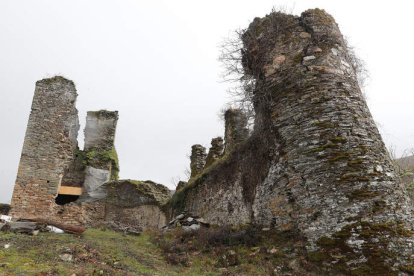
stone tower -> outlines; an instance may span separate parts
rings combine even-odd
[[[75,106],[77,94],[75,86],[73,82],[62,77],[49,78],[37,82],[28,124],[27,128],[11,205],[12,209],[11,214],[15,217],[23,217],[38,216],[51,213],[53,208],[51,202],[54,202],[66,170],[74,159],[77,143],[77,136],[79,127],[77,110]]]
[[[224,114],[225,126],[225,133],[224,137],[225,143],[225,151],[226,153],[232,150],[234,146],[246,140],[249,134],[249,131],[247,127],[247,118],[243,111],[239,109],[227,109]]]
[[[255,81],[253,100],[255,111],[255,127],[251,136],[241,147],[231,153],[224,163],[201,177],[180,195],[182,208],[218,224],[232,224],[253,223],[272,227],[282,231],[291,231],[306,238],[309,252],[323,257],[323,264],[337,264],[342,274],[367,269],[373,274],[393,275],[412,266],[410,257],[414,254],[413,218],[413,208],[404,186],[399,180],[381,137],[372,118],[358,84],[354,61],[334,19],[323,10],[314,9],[303,12],[300,17],[274,12],[262,18],[255,18],[242,36],[243,46],[242,52],[245,74]]]
[[[206,158],[207,156],[206,152],[206,148],[201,145],[197,144],[192,146],[192,149],[190,159],[190,165],[191,173],[190,178],[192,178],[198,175],[202,172],[206,162]]]
[[[77,94],[75,86],[73,82],[62,77],[54,77],[37,82],[25,138],[11,205],[11,215],[16,219],[21,218],[32,219],[41,218],[76,225],[83,224],[97,213],[101,219],[103,212],[103,204],[88,205],[87,202],[94,202],[104,197],[105,193],[101,186],[110,180],[118,180],[119,166],[114,144],[116,126],[119,112],[105,111],[88,112],[85,134],[85,151],[78,150],[77,137],[79,127],[77,110],[75,106]]]
[[[114,146],[115,134],[118,118],[118,111],[111,111],[102,110],[98,111],[91,111],[87,112],[85,135],[84,153],[85,153],[87,162],[85,170],[85,180],[83,186],[84,191],[81,200],[88,201],[103,197],[104,193],[101,187],[104,183],[110,180],[118,180],[119,166],[117,153]]]
[[[30,116],[11,204],[11,214],[14,219],[25,219],[40,220],[52,225],[100,227],[117,224],[122,229],[135,229],[136,231],[151,228],[159,228],[165,225],[166,217],[162,207],[171,196],[168,188],[151,181],[118,180],[119,164],[114,144],[118,115],[118,111],[88,111],[85,132],[85,150],[79,150],[77,143],[77,135],[79,128],[77,113],[75,106],[77,93],[73,82],[62,77],[55,77],[37,82]]]
[[[221,158],[224,152],[224,147],[223,138],[221,137],[216,137],[211,140],[211,146],[207,155],[205,165],[205,169],[212,165],[213,163]]]

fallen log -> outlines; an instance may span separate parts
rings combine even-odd
[[[42,219],[38,218],[33,218],[31,219],[23,219],[26,221],[34,222],[39,224],[46,225],[50,225],[58,228],[61,229],[67,233],[74,234],[82,234],[86,229],[86,228],[82,226],[78,226],[70,225],[65,224],[49,220]]]

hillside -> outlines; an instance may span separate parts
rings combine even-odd
[[[173,231],[165,235],[154,233],[144,233],[139,236],[127,236],[107,230],[88,229],[81,237],[64,234],[41,233],[36,236],[31,236],[22,234],[0,233],[0,275],[290,275],[295,274],[304,275],[305,271],[309,275],[319,275],[320,271],[317,265],[323,256],[306,255],[303,241],[292,236],[287,232],[283,233],[255,231],[254,229],[234,230],[223,228],[220,229],[201,230],[197,233],[188,233]]]

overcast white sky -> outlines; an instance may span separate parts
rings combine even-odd
[[[370,73],[370,80],[366,89],[370,109],[383,134],[387,144],[396,146],[400,153],[405,149],[414,147],[414,92],[412,87],[414,56],[412,50],[414,42],[411,1],[334,1],[330,0],[262,1],[227,0],[215,1],[160,1],[48,0],[0,0],[0,126],[0,202],[9,202],[15,179],[36,80],[60,74],[76,82],[79,95],[77,105],[80,115],[82,141],[86,111],[100,109],[119,110],[120,118],[117,131],[116,144],[120,158],[121,178],[150,179],[173,188],[171,178],[184,177],[184,170],[189,164],[188,155],[192,144],[200,143],[208,147],[212,137],[223,135],[223,125],[217,115],[229,98],[219,76],[221,69],[218,60],[218,44],[234,29],[245,28],[254,17],[260,17],[271,11],[272,6],[286,6],[298,14],[307,9],[317,7],[325,9],[334,16],[342,31],[365,62]]]

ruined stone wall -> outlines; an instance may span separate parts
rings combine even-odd
[[[211,142],[211,146],[207,155],[206,160],[205,167],[203,168],[206,168],[212,165],[213,163],[221,158],[224,152],[224,142],[222,137],[215,137],[217,138],[213,138]]]
[[[117,152],[116,152],[114,144],[116,128],[118,119],[118,111],[110,111],[102,110],[93,112],[89,111],[87,115],[85,131],[85,141],[84,152],[86,164],[85,170],[84,193],[81,200],[98,199],[102,198],[103,194],[101,187],[106,181],[118,179],[119,167]]]
[[[191,178],[196,176],[202,172],[206,162],[206,156],[207,156],[205,147],[201,145],[197,144],[192,146],[192,149],[190,159],[191,163],[190,164],[191,174]]]
[[[166,216],[163,210],[163,207],[171,197],[170,192],[165,186],[149,181],[121,180],[107,183],[106,182],[105,187],[107,195],[104,201],[105,203],[105,223],[114,223],[144,230],[147,229],[157,229],[166,225]]]
[[[117,123],[118,119],[118,111],[113,111],[102,110],[98,111],[88,111],[87,114],[85,132],[85,142],[84,147],[86,152],[87,151],[94,148],[98,148],[104,150],[111,150],[114,144],[116,128]]]
[[[346,271],[367,268],[372,272],[389,274],[411,264],[410,257],[413,252],[412,206],[405,189],[399,180],[358,85],[353,59],[333,18],[322,10],[307,10],[299,17],[274,12],[263,18],[255,18],[243,36],[243,63],[246,73],[255,79],[254,103],[256,115],[255,128],[248,141],[236,149],[214,169],[199,177],[174,197],[172,203],[174,210],[186,210],[219,224],[239,224],[250,222],[295,232],[307,238],[309,250],[326,257],[326,261],[341,264]],[[337,259],[331,256],[339,253],[342,257]]]
[[[74,154],[74,158],[67,169],[65,170],[61,183],[62,186],[78,187],[82,187],[85,180],[85,169],[86,167],[84,154],[78,149],[77,149]]]
[[[232,150],[234,146],[244,141],[248,138],[249,132],[247,126],[247,118],[243,111],[239,109],[227,109],[224,114],[225,126],[225,133],[224,137],[225,143],[225,152],[227,153]]]
[[[85,133],[85,151],[79,150],[77,143],[77,135],[79,127],[77,112],[75,105],[77,95],[74,83],[61,77],[55,77],[37,82],[30,116],[11,205],[12,209],[11,214],[14,219],[44,219],[70,225],[99,226],[114,222],[135,226],[141,229],[162,227],[165,223],[165,216],[161,207],[170,197],[170,191],[162,185],[150,182],[139,182],[125,181],[108,183],[108,180],[118,180],[119,165],[114,143],[118,112],[104,110],[93,112],[88,112]],[[83,188],[83,193],[78,200],[62,205],[55,203],[61,186]]]
[[[22,152],[11,205],[12,209],[11,214],[15,217],[37,216],[51,213],[53,208],[51,204],[56,197],[63,175],[74,158],[74,153],[77,148],[77,134],[79,127],[77,112],[75,105],[77,95],[74,83],[61,77],[48,78],[37,82]]]

